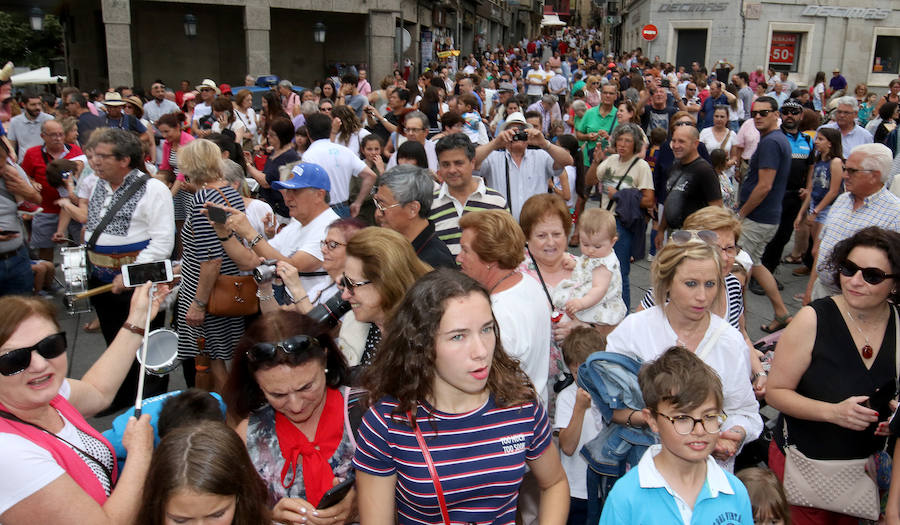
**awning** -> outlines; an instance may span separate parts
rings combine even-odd
[[[557,14],[545,14],[542,18],[541,27],[549,26],[564,26],[567,24],[561,20]]]
[[[35,84],[55,84],[59,82],[65,83],[67,79],[65,76],[51,76],[49,67],[43,67],[30,71],[14,75],[11,78],[12,85],[17,86]]]

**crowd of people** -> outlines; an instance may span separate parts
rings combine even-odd
[[[899,78],[882,95],[821,72],[802,89],[784,71],[736,71],[728,61],[679,67],[634,52],[606,55],[591,31],[569,30],[415,70],[399,69],[373,87],[364,67],[350,67],[304,90],[283,79],[262,94],[206,79],[171,89],[161,82],[94,93],[67,86],[56,96],[27,91],[14,95],[0,70],[0,470],[1,523],[379,523],[745,523],[854,524],[865,518],[900,525],[900,474],[890,471],[900,358],[897,284],[900,279]],[[101,331],[108,348],[81,379],[68,378],[67,338],[56,313],[59,247],[84,245],[91,288],[110,288],[89,298],[98,318],[80,329]],[[171,393],[165,375],[145,376],[135,356],[146,330],[168,325],[178,333],[177,355],[188,390]],[[768,348],[757,349],[746,327],[745,291],[769,298]],[[126,287],[122,266],[171,259],[176,281]],[[809,279],[798,311],[790,312],[774,273],[782,263]],[[645,295],[630,284],[631,265],[651,259],[651,288]],[[826,491],[818,501],[803,492],[795,478],[807,474]],[[109,431],[100,434],[86,418],[123,412]],[[850,479],[863,496],[846,505],[838,479]],[[853,478],[868,459],[880,484]],[[131,415],[139,383],[146,401],[139,419]]]

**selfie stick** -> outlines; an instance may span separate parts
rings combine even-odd
[[[134,408],[134,417],[139,419],[141,415],[143,396],[143,389],[146,370],[146,364],[145,366],[148,344],[148,339],[150,330],[151,314],[153,304],[153,300],[158,286],[154,282],[149,289],[149,298],[147,310],[147,317],[145,322],[143,340],[142,346],[140,350],[140,358],[139,360],[140,368],[137,389],[137,393]]]

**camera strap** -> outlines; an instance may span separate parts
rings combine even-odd
[[[92,234],[86,245],[87,249],[92,251],[99,237],[118,212],[131,197],[145,185],[150,178],[150,175],[144,173],[135,180],[131,184],[115,203],[112,204],[95,229]]]
[[[511,201],[510,176],[509,173],[510,170],[509,165],[509,158],[504,154],[505,166],[505,176],[506,190],[507,206],[512,213],[513,208]]]

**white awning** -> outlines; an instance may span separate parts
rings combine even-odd
[[[17,86],[33,84],[57,84],[59,81],[66,82],[66,76],[51,76],[49,67],[43,67],[34,70],[14,75],[11,78],[12,85]]]
[[[567,24],[561,20],[557,14],[544,14],[542,20],[541,25],[542,27],[547,26],[564,26]]]

